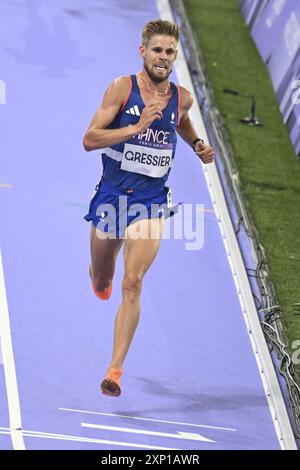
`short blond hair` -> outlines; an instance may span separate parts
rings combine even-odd
[[[166,35],[173,36],[178,43],[180,33],[179,26],[175,23],[168,21],[159,19],[157,20],[148,22],[143,28],[142,37],[142,44],[147,47],[149,42],[153,36],[158,35]]]

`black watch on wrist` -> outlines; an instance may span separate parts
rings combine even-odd
[[[195,144],[199,141],[203,143],[201,144],[204,144],[204,140],[200,138],[195,139],[192,143],[192,147],[195,152]]]

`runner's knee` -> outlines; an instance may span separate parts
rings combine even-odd
[[[123,296],[126,300],[130,300],[132,301],[136,299],[140,294],[142,286],[142,282],[143,276],[142,274],[131,273],[127,273],[124,277],[122,285],[122,290]]]

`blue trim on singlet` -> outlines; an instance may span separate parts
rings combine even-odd
[[[156,135],[160,132],[158,141],[165,131],[168,144],[172,144],[173,148],[172,153],[172,162],[174,159],[177,139],[176,130],[178,122],[178,90],[175,84],[171,82],[172,95],[167,106],[163,111],[163,117],[154,121],[148,130],[148,136],[144,133],[134,137],[124,142],[110,146],[110,150],[123,153],[124,147],[126,143],[131,144],[147,146],[147,136],[150,140],[150,146],[153,145],[157,148],[161,147],[159,143],[152,142]],[[103,171],[102,180],[123,190],[132,189],[137,190],[150,188],[152,189],[156,188],[159,190],[164,187],[170,172],[170,167],[166,174],[162,177],[156,178],[138,173],[135,173],[121,169],[121,162],[114,159],[107,155],[104,148],[102,152]],[[134,125],[139,121],[141,112],[145,106],[139,88],[136,75],[131,75],[132,87],[129,97],[124,107],[119,112],[113,121],[108,127],[110,129],[116,129],[130,125]],[[138,138],[142,136],[142,141]]]

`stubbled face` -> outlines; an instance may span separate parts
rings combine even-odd
[[[150,40],[147,46],[141,45],[140,48],[140,54],[144,62],[144,67],[151,80],[158,83],[162,82],[167,79],[172,71],[172,67],[177,55],[177,41],[173,36],[165,35],[155,35]]]

